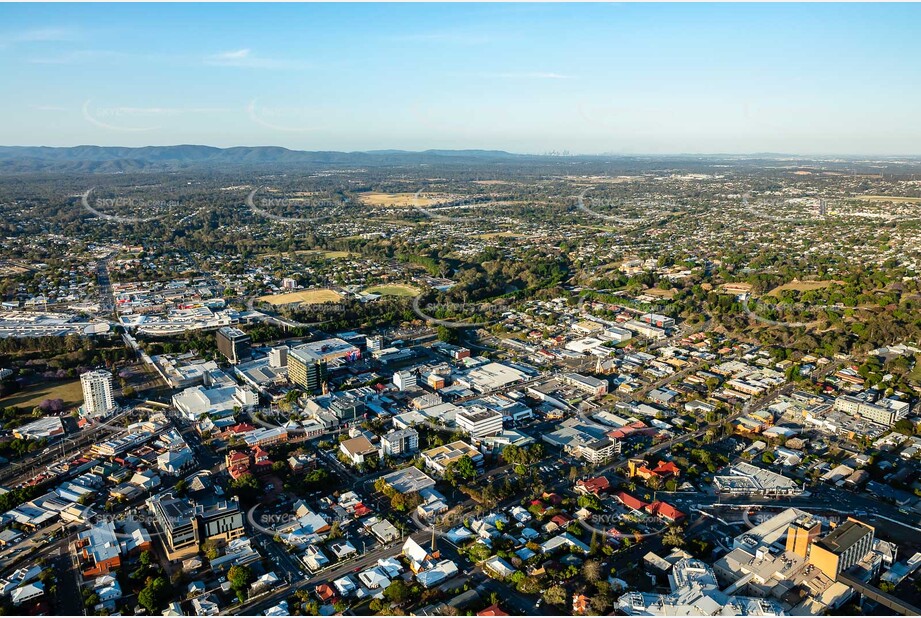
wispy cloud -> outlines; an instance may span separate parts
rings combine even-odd
[[[501,73],[489,73],[483,74],[484,77],[504,79],[520,79],[543,80],[558,80],[575,79],[575,76],[551,72],[503,72]]]
[[[210,115],[235,111],[227,108],[165,107],[142,107],[120,106],[106,107],[94,105],[91,100],[86,100],[82,107],[82,115],[86,121],[100,128],[112,131],[129,132],[138,132],[151,131],[162,127],[155,125],[148,124],[154,119],[165,119],[190,114],[203,114]]]
[[[0,34],[0,43],[5,44],[29,43],[40,42],[66,42],[78,40],[80,36],[79,32],[75,29],[59,27],[43,27],[11,33]]]
[[[236,50],[231,50],[206,56],[204,60],[205,64],[213,66],[260,69],[291,69],[306,68],[309,64],[290,60],[274,58],[261,57],[248,48],[243,48]]]
[[[157,107],[133,107],[120,106],[97,110],[113,116],[175,116],[185,114],[191,114],[202,113],[206,114],[221,113],[236,111],[229,108],[179,108]]]
[[[238,50],[225,52],[213,55],[212,58],[216,60],[229,61],[234,61],[248,59],[251,57],[251,50],[247,48]]]

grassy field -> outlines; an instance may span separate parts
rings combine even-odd
[[[908,377],[909,380],[917,383],[921,383],[921,358],[916,357],[917,362],[914,368]]]
[[[782,291],[789,290],[794,290],[800,292],[817,290],[818,289],[823,289],[832,285],[835,284],[843,285],[844,282],[827,280],[828,281],[795,281],[776,287],[767,294],[773,296],[779,296]]]
[[[921,197],[909,197],[887,196],[858,196],[854,198],[863,201],[884,202],[907,203],[921,203]]]
[[[83,402],[83,398],[81,382],[77,380],[53,383],[42,383],[0,399],[0,407],[16,407],[32,409],[46,399],[62,399],[68,407],[78,405]]]
[[[649,288],[643,292],[644,294],[655,297],[667,299],[672,299],[676,293],[672,290],[665,290],[658,288]]]
[[[5,262],[0,262],[0,276],[13,276],[28,272],[29,272],[29,269],[17,264],[7,262],[3,261]]]
[[[731,290],[734,293],[752,292],[752,285],[744,282],[734,282],[732,283],[727,283],[720,285],[719,289],[722,291],[727,292]]]
[[[343,297],[338,293],[332,290],[326,289],[315,289],[313,290],[305,290],[281,294],[263,296],[258,298],[259,301],[268,303],[274,306],[286,305],[295,303],[314,304],[329,302],[339,302]]]
[[[476,235],[475,237],[482,239],[487,240],[498,238],[524,238],[528,236],[518,233],[505,231],[507,232],[499,232]]]
[[[361,194],[360,199],[362,203],[370,206],[387,207],[411,207],[416,205],[423,206],[428,206],[442,202],[449,198],[448,196],[437,194],[420,194],[417,199],[415,193],[393,193],[369,192]]]
[[[345,251],[308,250],[300,250],[293,252],[297,255],[320,256],[329,259],[337,259],[349,257],[353,255],[351,252]],[[266,253],[260,255],[259,258],[277,257],[286,254],[278,253]],[[362,238],[359,236],[354,236],[355,239]]]
[[[420,221],[416,221],[397,219],[383,219],[382,222],[393,225],[404,226],[409,226],[413,227],[427,225],[431,224],[424,218]]]
[[[365,293],[389,296],[393,296],[412,297],[416,296],[421,292],[412,286],[401,284],[385,284],[383,285],[375,286],[364,290]]]
[[[605,232],[616,232],[620,231],[618,228],[602,226],[580,225],[577,227]]]
[[[327,259],[337,259],[346,258],[352,256],[353,254],[347,251],[319,250],[312,250],[308,251],[298,251],[297,254],[312,255],[319,255]]]

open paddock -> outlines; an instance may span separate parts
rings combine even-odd
[[[831,280],[826,280],[822,281],[794,281],[784,284],[773,289],[767,294],[770,296],[779,296],[784,290],[793,290],[799,292],[803,292],[824,289],[833,285],[844,285],[844,282]]]
[[[299,303],[300,304],[318,304],[331,302],[334,303],[343,299],[342,295],[330,289],[314,289],[258,297],[258,301],[277,306]]]
[[[417,296],[421,292],[413,286],[402,284],[382,284],[384,285],[373,286],[364,290],[365,293],[386,296],[413,297]]]
[[[80,379],[58,382],[45,382],[29,386],[18,392],[0,399],[0,407],[15,407],[31,409],[37,406],[44,400],[62,399],[67,407],[72,407],[82,404],[83,400],[82,385]]]
[[[431,194],[421,193],[417,198],[415,193],[393,193],[369,192],[360,194],[359,198],[362,203],[369,206],[380,207],[399,207],[430,206],[450,200],[450,196],[442,194]]]

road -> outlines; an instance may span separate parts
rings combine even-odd
[[[126,410],[106,420],[104,425],[98,423],[79,432],[75,438],[67,438],[52,446],[38,454],[0,469],[0,481],[7,485],[15,485],[35,477],[39,468],[59,462],[68,461],[77,456],[82,454],[86,447],[99,442],[99,437],[102,432],[113,434],[121,433],[125,430],[117,429],[114,426],[131,413],[131,410]]]
[[[97,262],[97,283],[99,298],[99,315],[111,318],[115,307],[113,294],[110,277],[108,270],[108,266],[111,256],[107,256]]]

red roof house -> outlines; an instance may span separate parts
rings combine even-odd
[[[640,500],[623,491],[619,491],[613,496],[619,501],[628,508],[639,511],[644,509],[647,505]]]
[[[225,462],[228,472],[233,479],[236,479],[250,472],[250,459],[248,454],[240,451],[234,451],[226,455]]]
[[[659,461],[657,467],[653,469],[653,472],[663,478],[671,476],[677,477],[680,476],[681,470],[677,465],[670,461],[667,462],[663,461]]]
[[[576,491],[582,493],[591,494],[599,497],[610,489],[610,484],[607,478],[602,476],[577,481],[576,486]]]
[[[563,527],[567,526],[572,520],[566,513],[560,513],[551,517],[551,521],[558,526]]]
[[[321,601],[326,602],[333,600],[336,596],[335,590],[331,586],[327,584],[321,584],[317,586],[315,591],[317,596]]]
[[[509,615],[500,608],[497,604],[493,604],[477,613],[477,616],[507,616]]]
[[[674,507],[662,501],[655,501],[645,507],[646,512],[652,515],[661,517],[672,522],[677,522],[685,518],[685,514]]]
[[[369,515],[372,511],[367,506],[360,502],[354,506],[353,513],[354,517],[359,518]]]
[[[231,427],[230,427],[229,431],[234,434],[238,435],[252,432],[256,430],[256,427],[248,423],[243,422]]]

